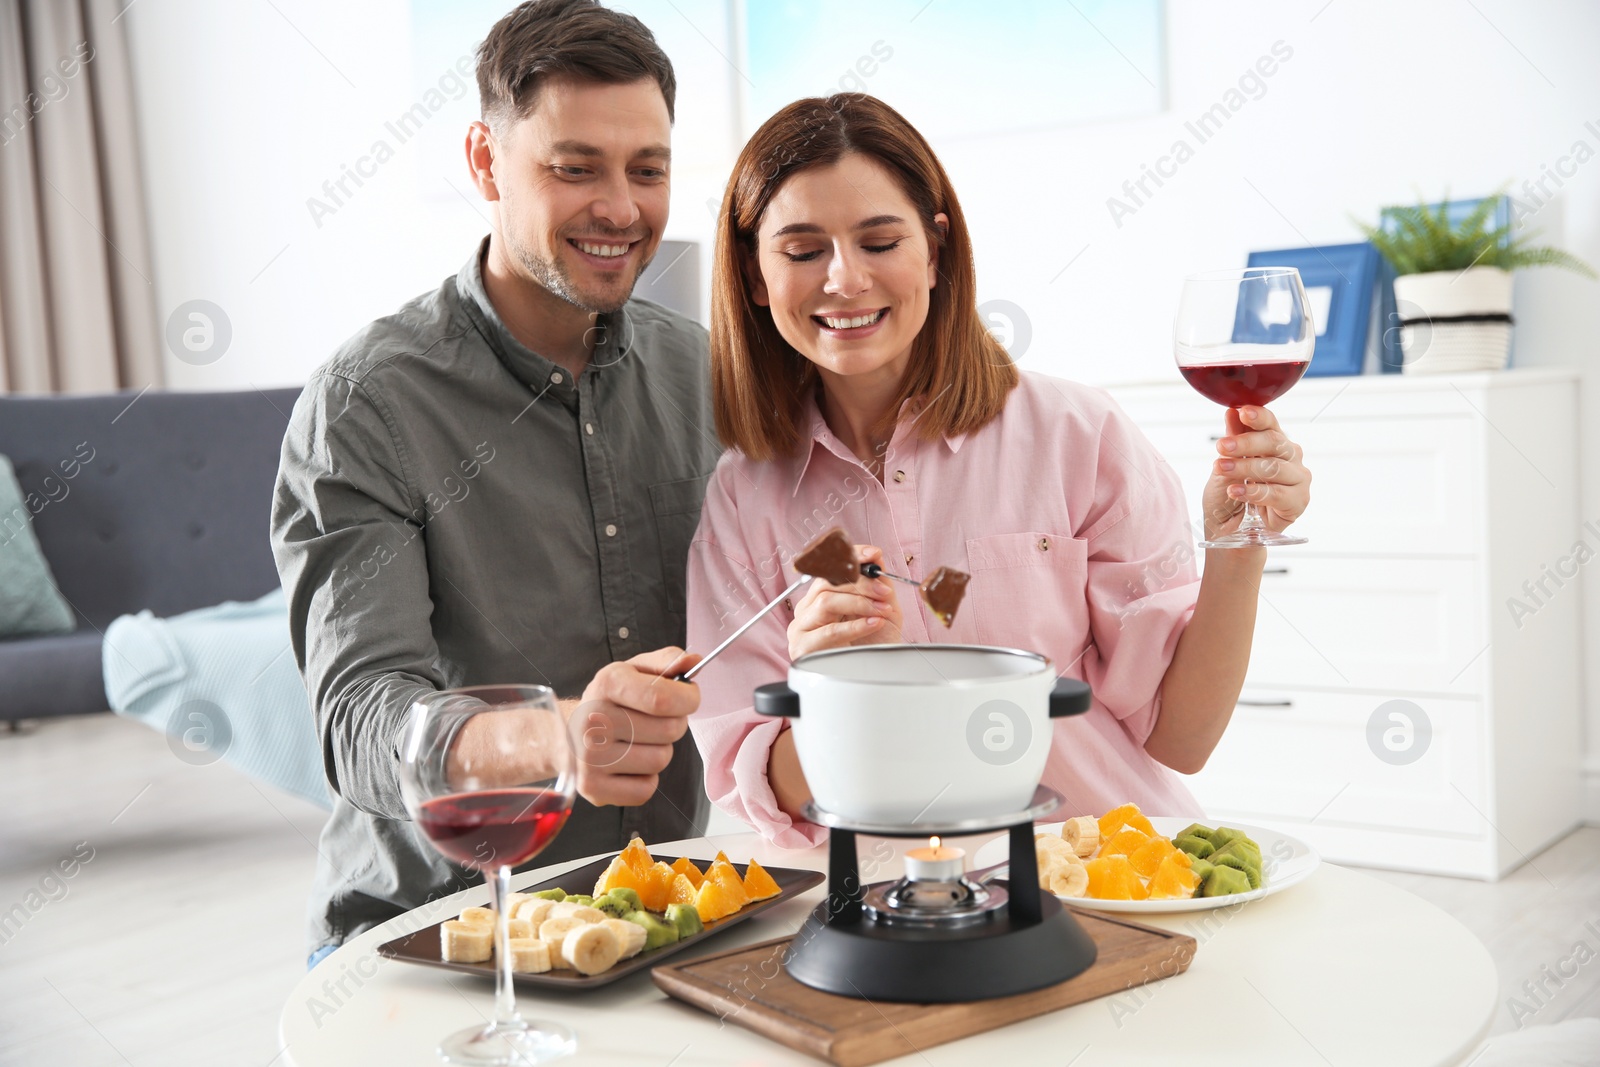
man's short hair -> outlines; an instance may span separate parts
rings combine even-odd
[[[496,23],[477,51],[477,74],[483,119],[494,129],[532,113],[540,86],[551,76],[567,75],[604,84],[622,84],[652,78],[662,90],[670,120],[674,118],[676,81],[671,62],[651,33],[636,17],[603,7],[597,0],[526,0]]]

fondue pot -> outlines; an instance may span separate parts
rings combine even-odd
[[[1026,810],[1040,782],[1051,745],[1054,718],[1080,714],[1090,707],[1090,688],[1081,681],[1058,678],[1049,658],[1032,652],[986,646],[905,644],[841,648],[801,656],[790,665],[787,682],[760,686],[755,692],[754,709],[762,714],[792,718],[797,755],[818,809],[855,822],[905,827],[998,816]]]

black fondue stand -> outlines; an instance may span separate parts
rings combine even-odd
[[[1028,809],[994,817],[905,825],[875,824],[845,819],[808,804],[805,817],[829,828],[828,897],[810,915],[784,955],[784,966],[792,978],[810,987],[845,996],[897,1002],[930,1003],[975,1001],[1012,995],[1056,985],[1088,969],[1096,960],[1097,946],[1058,899],[1039,890],[1034,822],[1059,808],[1063,798],[1055,791],[1040,785]],[[1009,833],[1010,869],[1004,888],[977,885],[962,878],[948,888],[991,895],[998,904],[968,908],[957,921],[940,919],[936,908],[918,912],[914,921],[899,920],[891,909],[869,906],[868,897],[880,904],[900,890],[933,885],[911,881],[865,886],[859,871],[857,833],[890,838],[923,838],[981,833],[1004,829]],[[1091,692],[1085,683],[1062,678],[1051,695],[1051,718],[1087,711]],[[798,715],[799,697],[782,682],[756,689],[755,709],[768,715]]]

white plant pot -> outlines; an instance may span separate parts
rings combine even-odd
[[[1464,271],[1442,271],[1400,276],[1393,281],[1397,311],[1400,318],[1404,374],[1451,373],[1502,369],[1510,352],[1513,275],[1498,267],[1474,267]]]

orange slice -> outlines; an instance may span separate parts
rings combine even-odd
[[[753,901],[765,900],[780,894],[781,889],[769,873],[755,860],[751,858],[742,885]]]
[[[636,837],[629,841],[628,845],[622,850],[621,855],[630,868],[637,874],[641,875],[652,866],[655,862],[642,838]]]
[[[1167,856],[1178,851],[1168,838],[1157,836],[1149,838],[1127,853],[1130,863],[1139,874],[1146,878],[1153,877]]]
[[[1103,841],[1097,856],[1104,857],[1117,855],[1128,856],[1134,851],[1151,840],[1150,836],[1130,826],[1125,826]]]
[[[719,878],[709,873],[696,894],[695,905],[702,922],[708,923],[739,911],[743,904],[740,895],[743,891],[741,886],[736,893],[725,879]]]
[[[1098,819],[1101,840],[1109,838],[1124,826],[1131,826],[1147,836],[1155,836],[1155,830],[1136,804],[1128,803],[1114,808]]]
[[[1125,855],[1092,859],[1084,863],[1089,875],[1088,896],[1096,899],[1117,900],[1131,900],[1146,899],[1147,892],[1137,873],[1132,867]]]
[[[674,875],[667,892],[667,906],[672,904],[697,905],[697,888],[686,875],[679,873]]]
[[[599,898],[613,888],[626,888],[642,893],[647,881],[636,873],[623,856],[619,855],[612,860],[595,885],[593,895]]]
[[[1149,899],[1155,900],[1174,899],[1187,899],[1192,897],[1199,881],[1198,876],[1191,869],[1188,854],[1175,850],[1164,857],[1149,883],[1148,890]]]
[[[704,880],[704,874],[688,857],[680,857],[671,866],[674,871],[686,877],[697,890]]]

